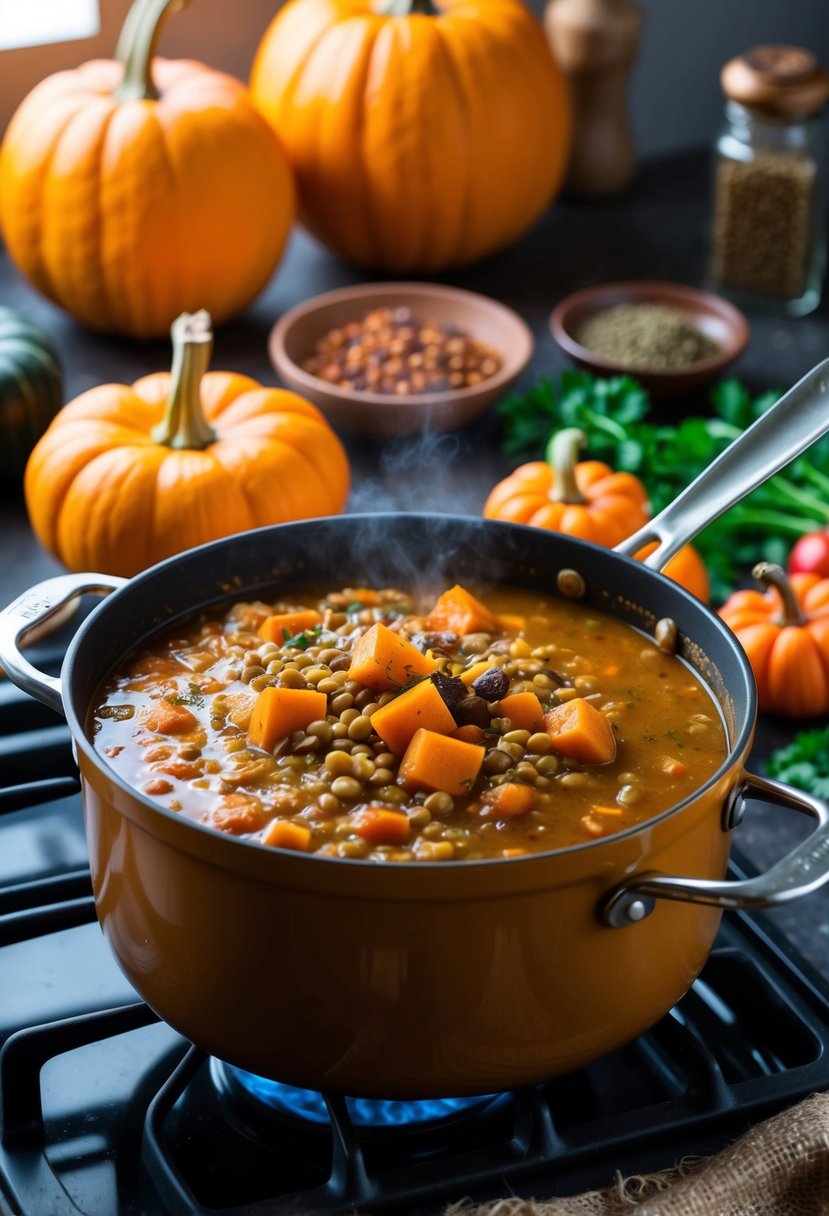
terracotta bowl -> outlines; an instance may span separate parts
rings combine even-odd
[[[348,287],[316,296],[284,314],[272,330],[269,341],[270,357],[281,379],[289,387],[316,404],[334,426],[380,438],[421,430],[443,431],[463,425],[490,407],[512,386],[528,364],[535,344],[530,329],[516,313],[486,296],[450,287],[423,283],[389,282]],[[406,396],[342,389],[304,371],[300,364],[313,353],[316,342],[331,330],[383,306],[408,307],[416,317],[454,325],[467,334],[499,351],[503,361],[500,371],[480,384],[459,390]]]
[[[550,327],[554,340],[575,363],[599,375],[632,374],[656,397],[670,397],[700,387],[718,377],[744,350],[749,340],[750,330],[747,319],[736,307],[715,294],[680,284],[655,281],[627,281],[600,285],[573,293],[561,301],[551,314]],[[599,313],[621,303],[661,303],[682,312],[693,325],[721,349],[716,356],[680,370],[653,371],[619,363],[599,356],[580,344],[575,336],[583,325]]]

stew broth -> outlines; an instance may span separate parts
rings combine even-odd
[[[347,588],[272,603],[238,602],[222,614],[196,617],[129,661],[104,688],[91,725],[96,748],[125,780],[166,807],[222,831],[273,846],[330,856],[387,861],[434,861],[512,857],[570,846],[627,829],[681,801],[717,771],[728,751],[718,706],[691,668],[624,623],[570,601],[500,587],[475,598],[457,587],[433,604],[415,604],[403,590]]]

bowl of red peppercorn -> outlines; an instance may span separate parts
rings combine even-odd
[[[511,387],[529,363],[534,343],[530,329],[515,312],[487,296],[436,284],[391,282],[354,286],[316,296],[284,314],[270,332],[269,352],[279,377],[288,387],[317,404],[334,426],[380,438],[422,430],[445,431],[467,423],[491,406]]]

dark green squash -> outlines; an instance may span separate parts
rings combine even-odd
[[[13,309],[0,306],[0,479],[17,478],[22,475],[28,456],[37,440],[44,432],[62,403],[62,378],[58,353],[52,341],[44,332]]]

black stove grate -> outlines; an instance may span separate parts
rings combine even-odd
[[[0,1017],[0,1213],[28,1216],[180,1216],[270,1216],[287,1211],[436,1213],[446,1202],[469,1196],[484,1200],[508,1193],[545,1197],[607,1184],[617,1167],[627,1173],[660,1168],[685,1155],[713,1152],[760,1119],[829,1084],[829,989],[759,917],[728,915],[702,976],[672,1013],[634,1043],[567,1077],[497,1098],[436,1127],[373,1129],[355,1128],[344,1099],[326,1094],[327,1124],[312,1124],[267,1110],[257,1112],[215,1083],[216,1067],[133,997],[94,924],[77,783],[68,733],[56,717],[7,685],[0,685]],[[40,651],[39,662],[54,669],[58,654]]]

